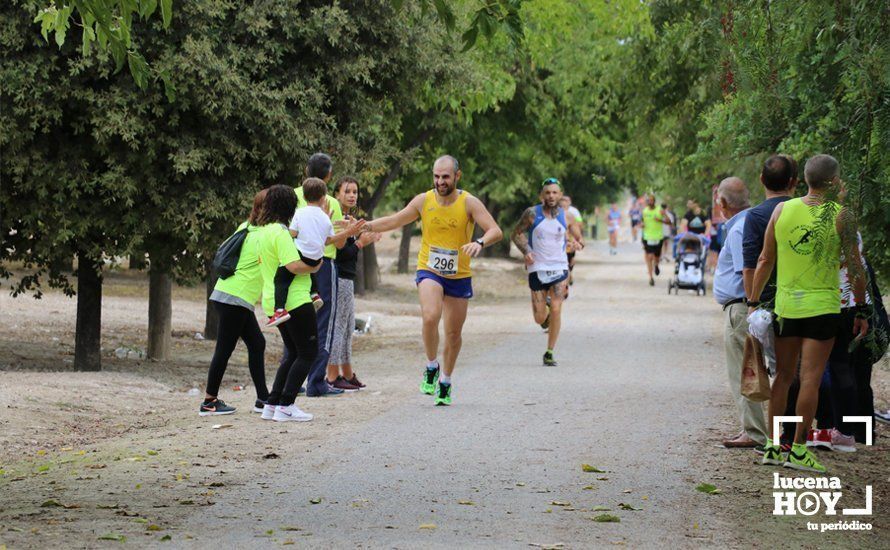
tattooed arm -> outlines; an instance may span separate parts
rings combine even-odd
[[[534,257],[529,245],[527,233],[533,222],[535,217],[534,208],[530,207],[523,214],[513,231],[511,237],[512,241],[523,255],[527,265],[531,265],[534,261]]]

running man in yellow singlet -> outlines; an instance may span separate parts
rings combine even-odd
[[[472,294],[470,259],[477,256],[483,248],[502,240],[502,231],[481,201],[464,190],[456,189],[462,175],[457,159],[446,154],[435,161],[433,169],[434,189],[415,196],[404,209],[392,215],[366,223],[366,230],[380,233],[402,227],[420,218],[422,233],[416,278],[423,320],[422,333],[427,362],[423,372],[421,392],[436,396],[435,405],[451,405],[451,378],[462,343],[462,328],[466,318],[468,301]],[[444,315],[445,340],[442,365],[438,362],[439,323]],[[480,238],[472,240],[475,223],[485,232]]]

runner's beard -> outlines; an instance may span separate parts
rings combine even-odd
[[[438,194],[443,197],[448,196],[456,189],[456,185],[440,185],[436,184],[435,187]]]

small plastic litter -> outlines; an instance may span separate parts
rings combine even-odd
[[[197,340],[202,341],[200,340],[205,340],[205,338],[203,334],[199,332],[196,332],[194,335],[194,339]]]
[[[114,354],[117,358],[122,359],[145,359],[145,352],[140,349],[124,346],[115,349]]]
[[[188,396],[199,396],[201,391],[197,388],[191,388],[187,393]]]
[[[369,332],[371,328],[372,316],[369,315],[366,321],[362,318],[356,317],[355,322],[355,327],[354,332],[357,334],[365,334]]]

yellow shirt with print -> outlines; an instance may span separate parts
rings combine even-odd
[[[466,201],[471,195],[465,191],[457,190],[458,196],[452,205],[442,206],[436,201],[436,191],[430,190],[425,195],[421,213],[422,237],[417,269],[430,271],[448,279],[459,279],[471,277],[470,258],[459,249],[471,241],[475,226],[467,212]],[[456,267],[453,261],[456,257]]]

